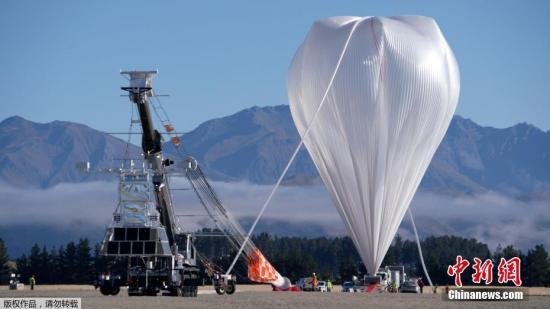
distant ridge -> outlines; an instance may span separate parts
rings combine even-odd
[[[100,174],[88,174],[79,172],[76,168],[76,162],[89,161],[96,167],[113,167],[114,159],[120,158],[126,149],[126,142],[81,124],[61,121],[55,121],[44,124],[32,122],[17,116],[6,119],[0,123],[0,180],[5,183],[21,187],[37,187],[42,188],[49,187],[62,182],[78,182],[90,180],[107,179],[113,177]],[[138,147],[131,146],[128,151],[134,156],[140,156]]]
[[[523,198],[547,196],[550,191],[550,133],[525,123],[502,129],[481,126],[468,119],[455,116],[444,140],[438,150],[421,184],[421,190],[452,194],[471,194],[489,190]],[[226,117],[209,120],[182,136],[185,150],[197,158],[210,179],[226,181],[245,181],[262,184],[274,183],[298,142],[298,136],[287,105],[268,107],[252,107]],[[17,186],[48,187],[61,182],[79,182],[106,177],[98,175],[83,175],[74,168],[75,162],[88,160],[97,166],[113,166],[113,159],[121,156],[126,146],[124,141],[80,124],[57,121],[45,124],[38,124],[16,116],[0,122],[0,181]],[[284,182],[288,185],[305,185],[319,182],[317,172],[306,151],[302,150]],[[139,148],[131,145],[130,150],[135,156],[139,156]],[[166,143],[166,151],[169,156],[174,150]]]

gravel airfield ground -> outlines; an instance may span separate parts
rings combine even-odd
[[[539,288],[531,289],[529,299],[525,301],[501,302],[456,302],[444,301],[441,294],[420,294],[358,293],[339,293],[339,287],[330,293],[294,292],[271,292],[269,286],[238,286],[237,294],[219,296],[214,292],[212,287],[200,287],[198,298],[170,297],[166,296],[148,297],[128,297],[124,288],[118,296],[103,296],[91,286],[77,286],[61,285],[59,286],[39,286],[33,291],[28,290],[28,286],[19,291],[11,291],[5,286],[0,287],[0,297],[77,297],[82,298],[82,308],[167,308],[228,308],[232,309],[241,308],[550,308],[550,289]]]

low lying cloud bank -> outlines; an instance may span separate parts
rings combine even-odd
[[[493,249],[499,244],[506,245],[510,244],[525,250],[540,242],[550,247],[550,201],[521,201],[491,193],[474,196],[453,197],[439,194],[418,192],[411,206],[421,237],[432,235],[456,235],[464,237],[473,237],[488,244]],[[14,226],[23,227],[27,225],[50,226],[58,230],[81,229],[85,230],[102,229],[109,223],[117,202],[117,184],[113,182],[92,182],[76,184],[61,184],[47,190],[14,188],[7,186],[0,186],[2,205],[0,213],[0,229],[3,233],[2,238],[16,239],[18,231],[8,228]],[[280,187],[262,220],[263,226],[262,231],[272,231],[277,234],[313,236],[317,234],[336,235],[345,235],[347,232],[324,187],[319,185],[303,187]],[[256,216],[273,186],[243,183],[212,182],[213,186],[227,209],[247,227]],[[175,190],[174,202],[182,224],[188,230],[195,230],[202,227],[213,227],[213,222],[207,217],[192,190]],[[409,219],[406,215],[398,232],[405,238],[412,238]],[[184,189],[190,188],[185,179],[173,179],[171,188]],[[285,221],[291,231],[285,233]]]
[[[66,184],[61,184],[48,189],[32,189],[16,188],[8,186],[0,186],[1,207],[0,218],[0,227],[12,225],[39,225],[48,224],[60,227],[72,226],[76,223],[83,225],[97,225],[104,226],[110,222],[112,213],[117,205],[117,184],[106,182],[88,182],[90,183]]]
[[[492,250],[499,244],[504,245],[513,245],[524,250],[532,247],[536,244],[542,243],[550,247],[550,201],[544,200],[526,202],[503,196],[496,193],[489,193],[473,196],[452,197],[430,193],[420,192],[413,201],[412,211],[421,236],[451,234],[466,237],[473,237],[489,245]],[[407,232],[411,231],[409,221],[406,216],[400,228]]]

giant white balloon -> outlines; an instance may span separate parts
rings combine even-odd
[[[415,16],[392,17],[334,17],[315,22],[293,58],[288,74],[288,92],[293,120],[350,234],[369,273],[373,274],[379,268],[428,166],[449,125],[457,104],[459,93],[459,71],[453,54],[435,21],[429,17]],[[311,122],[311,130],[305,134]],[[314,117],[321,103],[318,115]]]

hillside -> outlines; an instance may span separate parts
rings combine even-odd
[[[523,123],[504,129],[480,126],[471,120],[455,116],[446,135],[433,160],[421,184],[422,190],[453,194],[477,193],[489,190],[517,197],[527,197],[546,196],[550,190],[550,132],[545,132],[531,125]],[[197,158],[207,174],[212,180],[231,181],[244,181],[261,184],[274,183],[298,142],[298,136],[287,105],[271,107],[253,107],[223,118],[209,120],[182,136],[185,151]],[[56,121],[45,124],[38,124],[19,117],[11,117],[0,123],[0,180],[15,186],[49,187],[61,182],[77,182],[107,177],[103,175],[83,175],[74,168],[77,161],[90,161],[95,167],[120,165],[114,159],[122,157],[126,146],[124,141],[80,124]],[[305,185],[319,182],[317,172],[307,152],[303,148],[284,182],[288,185]],[[139,147],[130,145],[131,156],[138,157]],[[175,156],[170,144],[166,144],[167,155]]]

